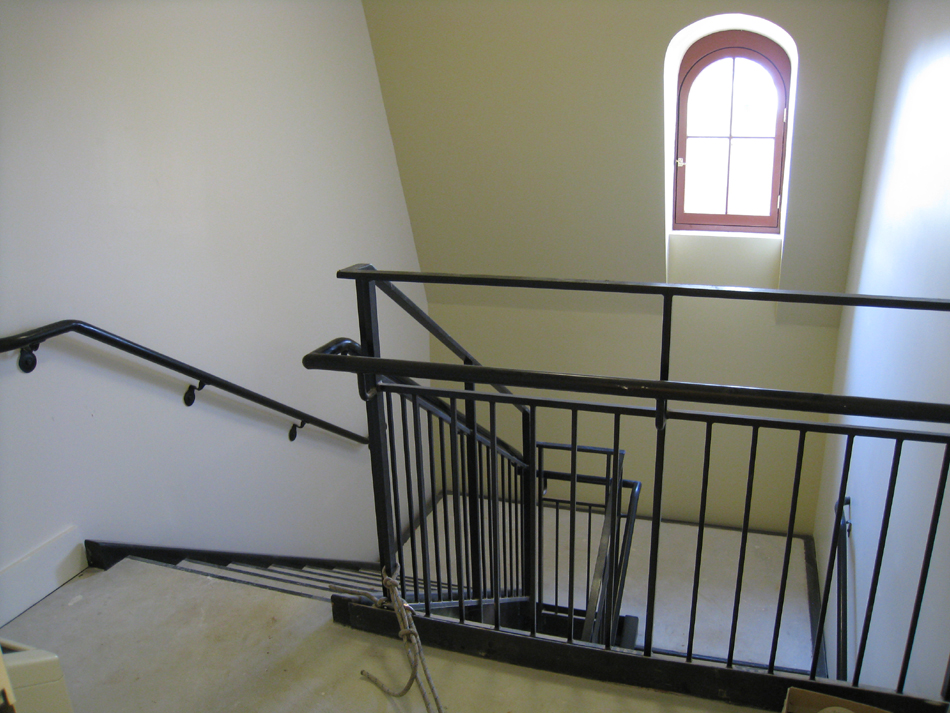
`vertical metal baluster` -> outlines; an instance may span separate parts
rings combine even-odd
[[[410,546],[410,559],[412,567],[412,581],[414,601],[419,601],[417,552],[416,537],[416,526],[415,509],[413,499],[411,455],[410,454],[410,426],[407,411],[407,398],[404,394],[400,398],[403,441],[403,448],[406,490],[408,510],[408,522]],[[403,572],[403,580],[407,573]]]
[[[480,542],[480,553],[481,557],[480,564],[482,575],[482,596],[485,597],[489,591],[490,563],[491,554],[490,521],[486,528],[488,497],[486,493],[488,466],[484,446],[480,444],[477,448],[478,458],[478,495],[481,541]]]
[[[438,493],[437,488],[434,431],[432,413],[427,411],[427,437],[429,460],[429,471],[432,508],[433,532],[433,540],[435,559],[436,581],[436,601],[442,601],[442,585],[440,539],[438,511]]]
[[[587,549],[587,569],[586,576],[585,599],[585,611],[590,605],[591,571],[591,552],[592,530],[592,515],[593,509],[592,505],[588,504],[587,509],[587,540],[588,544]]]
[[[559,612],[559,550],[560,528],[560,504],[555,501],[555,529],[554,542],[555,546],[554,567],[554,595],[555,613]]]
[[[525,505],[523,518],[525,538],[523,549],[523,576],[529,602],[529,632],[531,636],[537,636],[537,607],[538,603],[537,556],[536,489],[538,473],[535,466],[537,407],[532,405],[523,419],[523,426],[525,446],[524,452],[528,461],[525,471],[525,478],[522,487],[522,498]]]
[[[431,616],[431,587],[427,514],[425,484],[424,460],[420,412],[417,395],[412,396],[414,436],[414,441],[416,456],[416,478],[419,502],[420,520],[420,532],[425,611],[426,616]],[[414,581],[418,583],[418,573],[414,573]]]
[[[815,639],[810,674],[811,681],[816,678],[823,636],[823,632],[830,595],[830,590],[833,577],[839,534],[838,524],[844,507],[844,500],[849,476],[855,435],[847,435],[845,455],[839,487],[835,516],[835,525],[833,529],[825,581],[821,601],[819,619]]]
[[[690,662],[692,658],[698,600],[698,593],[700,580],[704,534],[708,487],[713,421],[707,421],[705,432],[704,460],[701,489],[701,495],[694,569],[694,573],[686,661]]]
[[[511,462],[505,457],[501,462],[501,480],[499,484],[501,491],[501,567],[502,591],[506,597],[511,596],[508,592],[508,570],[511,564],[511,559],[508,549],[508,528],[512,525],[508,518],[508,504],[509,500],[508,489],[508,475],[511,471]]]
[[[543,500],[544,500],[545,483],[543,475],[544,471],[544,449],[541,445],[537,447],[537,480],[538,486],[537,501],[533,506],[537,508],[537,574],[538,602],[543,606],[544,590],[544,555],[545,549]]]
[[[904,446],[904,438],[897,438],[894,442],[894,456],[891,460],[891,475],[887,483],[887,494],[884,498],[884,513],[881,519],[881,533],[877,541],[877,552],[874,557],[874,568],[871,575],[871,585],[868,591],[868,603],[864,610],[864,623],[861,628],[861,638],[858,644],[858,653],[854,660],[854,677],[850,685],[857,686],[861,677],[861,669],[864,664],[864,654],[868,641],[868,634],[871,629],[871,614],[874,610],[874,601],[877,597],[877,586],[881,576],[881,566],[884,561],[884,545],[887,540],[887,532],[890,527],[891,519],[891,507],[894,503],[894,492],[897,488],[897,473],[900,469],[901,455],[901,450]]]
[[[653,509],[651,527],[651,542],[644,638],[644,656],[652,656],[658,565],[659,539],[661,530],[663,479],[665,463],[666,421],[666,401],[658,398],[656,409],[656,434]],[[669,381],[672,322],[672,293],[665,293],[663,297],[663,317],[661,339],[660,381]]]
[[[575,579],[576,533],[577,487],[577,459],[578,437],[578,409],[572,409],[571,432],[571,469],[570,502],[570,525],[568,592],[568,643],[574,643]]]
[[[439,418],[440,459],[442,476],[442,504],[443,522],[445,537],[445,561],[447,593],[446,598],[450,600],[454,598],[452,591],[452,559],[450,553],[450,528],[448,508],[449,504],[449,491],[447,483],[446,451],[445,440],[445,421]]]
[[[950,660],[948,660],[948,664],[942,689],[942,699],[945,701],[950,701]]]
[[[614,643],[615,630],[613,624],[615,616],[619,610],[620,602],[616,601],[618,569],[616,565],[620,548],[618,535],[619,529],[620,498],[622,490],[620,482],[620,465],[621,461],[620,450],[621,415],[616,412],[614,419],[613,449],[612,458],[613,469],[610,485],[612,492],[609,504],[613,511],[612,522],[612,530],[609,543],[607,561],[608,570],[604,578],[606,593],[604,617],[600,626],[601,634],[608,651]]]
[[[500,594],[500,551],[499,540],[500,536],[499,517],[499,505],[497,460],[498,456],[497,441],[496,404],[492,401],[489,406],[490,432],[489,494],[491,498],[492,514],[491,520],[493,545],[491,562],[492,566],[492,585],[494,598],[495,620],[495,629],[500,630],[501,609]]]
[[[930,566],[938,526],[947,483],[948,469],[950,469],[950,444],[948,444],[945,451],[935,498],[930,528],[920,575],[917,592],[898,683],[897,692],[903,693],[913,645],[918,624],[919,616]]]
[[[473,590],[473,596],[478,599],[479,611],[481,616],[484,585],[483,578],[483,544],[480,492],[480,477],[477,435],[478,431],[474,383],[465,383],[465,390],[472,396],[465,401],[465,416],[469,437],[467,455],[468,504],[470,561],[471,575],[470,584]],[[465,365],[473,365],[472,360],[466,358]]]
[[[753,426],[752,434],[743,524],[741,535],[739,559],[735,592],[734,607],[726,667],[732,668],[737,634],[738,619],[746,553],[750,518],[758,437],[759,426]]]
[[[458,586],[459,620],[461,624],[466,622],[464,603],[465,594],[463,574],[462,531],[461,483],[460,472],[459,435],[458,413],[456,399],[452,398],[450,402],[451,432],[451,453],[453,496],[455,559]]]
[[[395,437],[396,427],[391,394],[386,392],[386,404],[391,467],[392,467],[391,480],[394,508],[394,516],[397,544],[397,553],[400,572],[404,575],[406,567],[405,562],[403,532],[401,518],[401,507],[398,478],[398,462],[396,456],[396,448]],[[406,585],[404,576],[400,576],[400,583],[401,595],[405,600],[406,594]]]
[[[472,583],[471,548],[469,543],[471,524],[471,514],[470,499],[471,495],[469,469],[469,462],[467,456],[461,462],[463,490],[462,509],[464,526],[463,530],[466,582],[466,599],[474,598],[474,591]],[[465,434],[464,441],[466,449],[470,449],[470,438]]]
[[[796,467],[793,484],[782,572],[769,662],[768,673],[774,673],[774,670],[785,600],[795,522],[797,514],[797,508],[803,462],[806,433],[804,429],[800,431],[796,463]]]

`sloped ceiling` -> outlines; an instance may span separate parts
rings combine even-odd
[[[785,288],[839,291],[844,289],[859,195],[887,0],[751,0],[744,2],[701,0],[364,0],[364,8],[422,270],[663,282],[665,276],[662,79],[664,54],[676,31],[702,17],[723,12],[745,12],[772,20],[793,34],[801,56],[799,98],[782,281]]]

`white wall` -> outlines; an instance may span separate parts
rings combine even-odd
[[[851,292],[950,299],[950,209],[950,138],[945,130],[950,106],[950,6],[942,0],[916,0],[890,3],[868,159],[849,282]],[[950,403],[950,315],[925,315],[864,309],[846,313],[841,328],[836,383],[841,393]],[[905,446],[883,568],[862,681],[883,686],[895,686],[904,647],[943,453],[941,447]],[[878,538],[893,446],[863,439],[856,446],[849,491],[852,501],[853,534],[850,545],[855,579],[852,633],[861,626]],[[950,654],[950,509],[945,504],[906,691],[938,698]],[[832,515],[842,451],[830,448],[818,513]],[[831,516],[819,522],[819,558],[826,562]],[[850,662],[852,666],[856,646],[852,639]]]
[[[7,335],[65,318],[81,319],[363,434],[366,416],[352,376],[304,371],[299,361],[304,354],[336,335],[358,336],[353,285],[336,279],[334,270],[363,260],[398,269],[419,269],[362,7],[354,1],[231,0],[223,2],[104,0],[96,2],[0,3],[0,334]],[[376,558],[368,451],[308,426],[289,444],[290,421],[207,388],[189,410],[181,404],[187,380],[72,335],[42,344],[35,373],[21,374],[14,353],[0,355],[0,623],[30,604],[80,568],[83,537],[176,546],[360,559]],[[392,326],[383,335],[389,354],[426,359],[429,341],[421,334]]]

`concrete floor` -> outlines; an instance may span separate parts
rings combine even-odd
[[[396,687],[402,685],[409,674],[401,642],[352,630],[332,623],[329,603],[225,581],[136,560],[125,560],[106,572],[91,568],[3,627],[0,636],[58,653],[76,713],[102,713],[138,711],[185,711],[198,713],[224,711],[357,711],[404,712],[425,710],[418,692],[414,690],[404,699],[392,700],[358,675],[363,667]],[[658,713],[735,712],[749,709],[689,697],[547,673],[426,648],[426,656],[444,705],[452,712],[580,711]]]

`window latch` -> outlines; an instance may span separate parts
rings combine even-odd
[[[677,158],[676,161],[676,166],[680,168],[685,167],[686,164],[684,159],[682,158]]]

